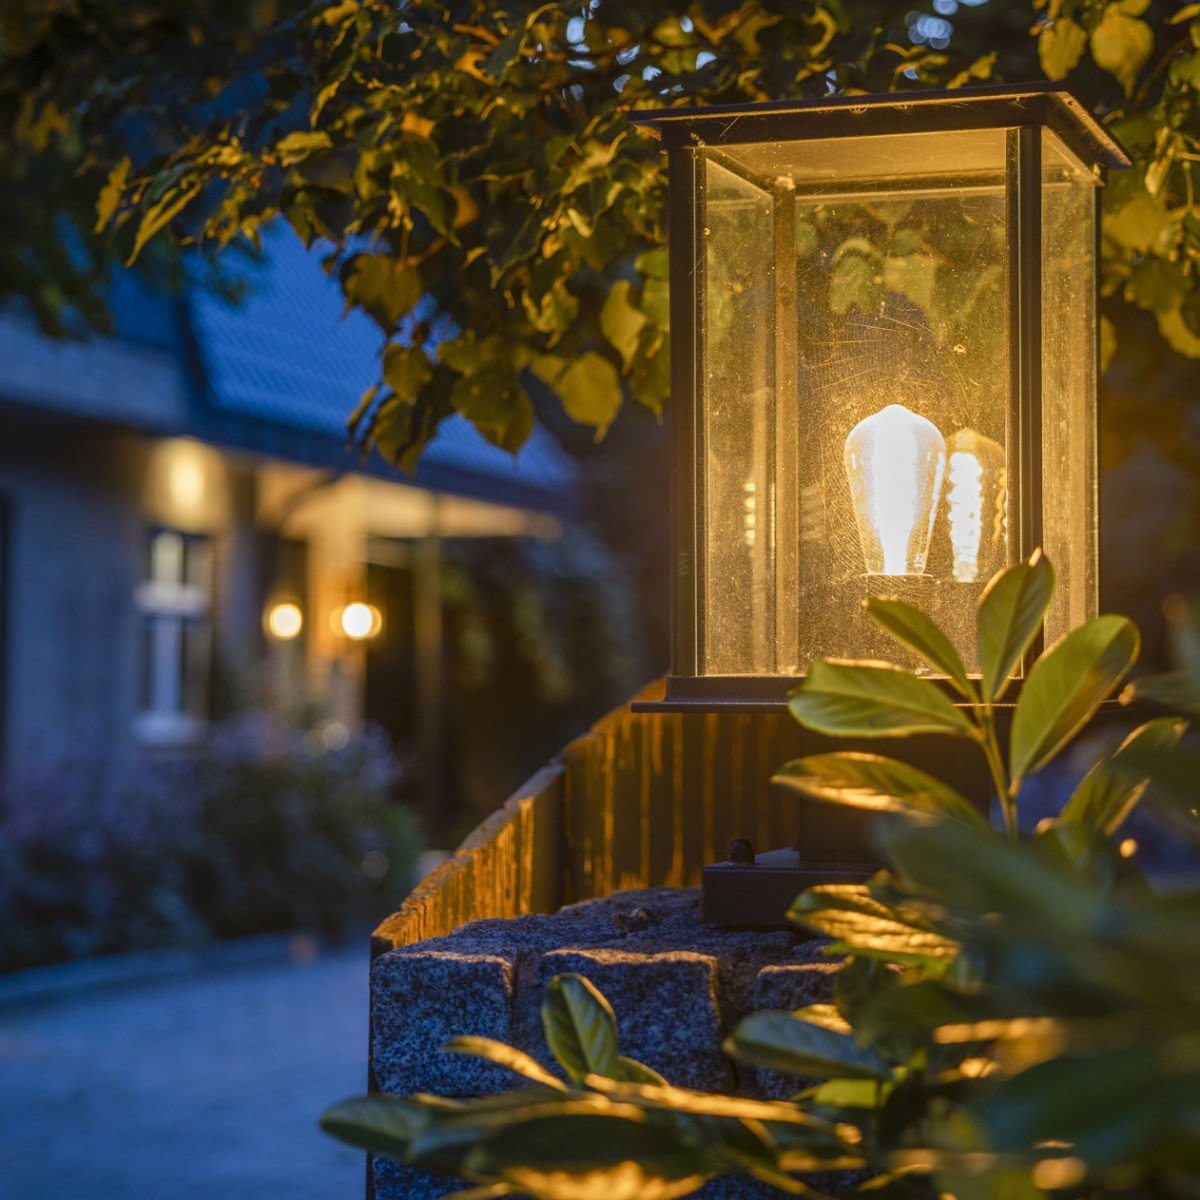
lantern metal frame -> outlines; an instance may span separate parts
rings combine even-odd
[[[663,699],[636,702],[637,711],[753,711],[781,708],[799,675],[705,675],[704,668],[705,491],[700,468],[705,456],[700,365],[704,360],[704,281],[705,190],[702,175],[705,154],[723,146],[973,130],[1006,130],[1007,142],[1008,297],[1007,318],[1011,352],[1009,470],[1015,557],[1026,558],[1042,541],[1042,130],[1051,130],[1093,176],[1096,208],[1107,168],[1130,165],[1123,150],[1075,98],[1053,85],[995,86],[946,91],[642,111],[631,114],[631,121],[659,137],[668,155],[668,189],[671,387],[672,627],[671,669]],[[776,365],[781,390],[795,374],[795,332],[787,320],[792,273],[778,268],[775,340]],[[776,205],[775,221],[788,217],[786,199]]]

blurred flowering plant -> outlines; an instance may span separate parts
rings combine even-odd
[[[105,787],[98,763],[81,763],[49,772],[4,796],[0,819],[0,969],[85,955],[298,928],[336,934],[346,923],[388,911],[409,885],[413,862],[421,848],[412,816],[391,797],[401,769],[381,734],[373,729],[353,737],[339,725],[299,731],[267,713],[251,712],[217,724],[207,745],[196,754],[148,764],[122,788]]]

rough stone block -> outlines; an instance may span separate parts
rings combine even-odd
[[[710,1181],[693,1194],[694,1200],[778,1200],[782,1193],[766,1184],[745,1176],[723,1176]]]
[[[824,959],[817,961],[805,961],[763,967],[756,978],[753,995],[753,1011],[792,1011],[814,1004],[831,1002],[834,981],[838,967],[837,963]],[[810,1085],[813,1081],[766,1069],[755,1069],[753,1082],[756,1090],[767,1098],[784,1099]]]
[[[401,1094],[422,1091],[451,1097],[490,1094],[512,1085],[510,1073],[475,1057],[445,1052],[442,1048],[452,1037],[470,1034],[511,1042],[515,959],[493,953],[471,953],[466,945],[458,952],[430,948],[431,942],[394,950],[378,957],[372,967],[372,1060],[376,1081],[383,1091]]]
[[[468,1185],[462,1181],[415,1169],[387,1156],[375,1155],[372,1159],[372,1175],[376,1200],[439,1200],[465,1189]]]
[[[570,971],[586,976],[605,996],[616,1014],[622,1053],[656,1070],[677,1086],[725,1091],[732,1083],[732,1072],[721,1048],[721,1021],[717,995],[718,963],[712,956],[683,950],[642,953],[606,948],[555,950],[541,956],[536,984],[538,999],[553,976]],[[526,1024],[521,1030],[528,1050],[544,1060],[549,1056],[539,1022],[536,1029]],[[523,1004],[518,996],[518,1009],[536,1016],[536,1004]]]

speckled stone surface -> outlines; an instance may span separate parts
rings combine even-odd
[[[628,891],[566,907],[557,913],[468,923],[447,936],[387,952],[377,958],[372,970],[372,1055],[376,1081],[386,1091],[403,1094],[419,1091],[458,1096],[489,1094],[515,1085],[513,1076],[484,1062],[442,1052],[439,1047],[456,1034],[478,1034],[514,1043],[548,1065],[551,1061],[538,1012],[546,984],[555,974],[573,970],[587,976],[606,995],[617,1017],[622,1053],[645,1062],[676,1085],[753,1095],[790,1095],[799,1082],[733,1064],[721,1051],[721,1043],[745,1014],[762,1007],[791,1009],[830,1000],[834,967],[823,954],[824,943],[794,932],[729,930],[700,924],[698,889],[651,888]],[[465,1186],[377,1156],[373,1169],[377,1200],[437,1200]],[[696,1194],[702,1200],[759,1200],[778,1193],[750,1179],[726,1178],[712,1181]]]
[[[828,1002],[837,968],[836,963],[815,956],[810,960],[763,967],[755,981],[752,1005],[755,1011],[781,1010],[793,1011],[811,1004]],[[768,1069],[754,1069],[755,1090],[763,1096],[776,1099],[786,1099],[814,1082]],[[817,952],[821,947],[815,944],[812,949]]]
[[[371,970],[371,1054],[375,1079],[382,1090],[399,1094],[421,1091],[451,1096],[467,1096],[491,1093],[510,1086],[511,1074],[476,1057],[450,1053],[441,1049],[452,1037],[468,1033],[511,1042],[515,959],[511,955],[475,952],[464,946],[462,952],[413,946],[379,957]]]

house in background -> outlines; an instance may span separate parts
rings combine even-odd
[[[196,291],[177,300],[149,294],[130,278],[119,279],[113,296],[116,336],[73,343],[50,342],[18,316],[0,320],[0,762],[12,783],[55,764],[87,757],[118,775],[145,752],[197,743],[214,714],[263,702],[352,730],[367,716],[417,737],[431,755],[440,743],[440,618],[437,545],[444,536],[556,536],[573,507],[574,466],[542,428],[516,458],[489,445],[461,418],[447,421],[410,480],[374,457],[364,464],[346,445],[346,414],[377,373],[381,335],[365,315],[341,316],[341,292],[290,234],[268,238],[264,262],[249,272],[250,293],[240,307]]]

